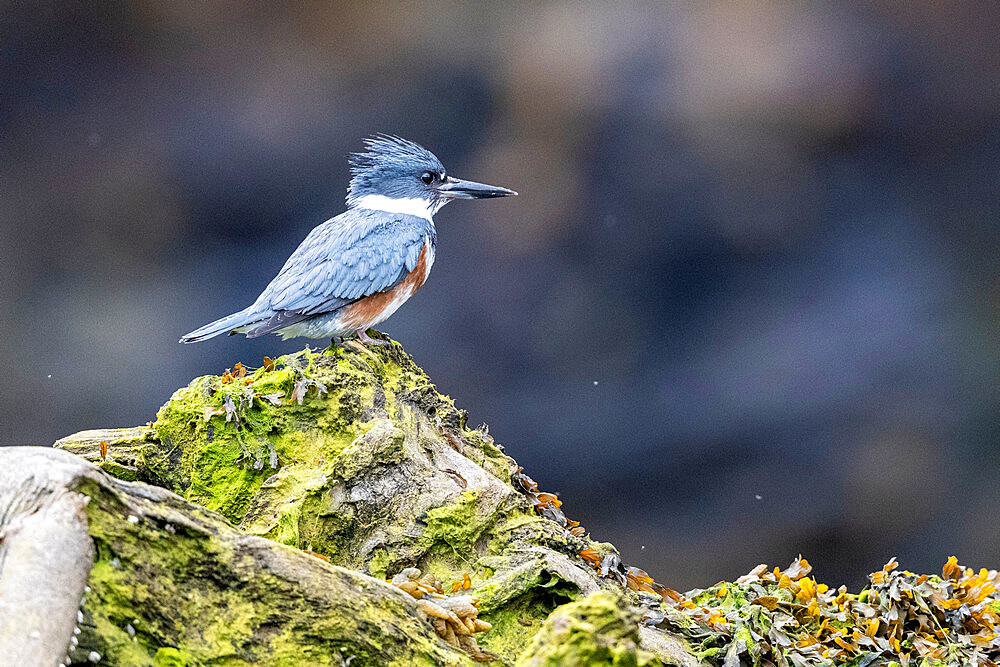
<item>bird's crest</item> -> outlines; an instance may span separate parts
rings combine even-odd
[[[349,204],[370,191],[374,183],[411,174],[419,174],[420,170],[443,171],[443,167],[437,157],[428,150],[416,143],[394,135],[378,134],[363,140],[365,151],[349,154],[348,159],[352,176],[347,197]]]
[[[362,140],[367,151],[349,154],[349,163],[352,176],[356,176],[386,166],[395,166],[401,163],[410,164],[417,162],[438,162],[437,157],[428,150],[416,143],[394,135],[380,134]]]

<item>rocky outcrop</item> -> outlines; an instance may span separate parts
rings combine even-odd
[[[622,591],[625,572],[611,545],[595,542],[563,515],[554,496],[539,492],[483,427],[473,429],[448,397],[441,395],[398,344],[368,350],[353,346],[289,355],[251,370],[241,365],[220,375],[200,377],[174,394],[148,426],[85,432],[58,441],[56,449],[75,454],[86,497],[106,500],[89,504],[87,530],[97,548],[84,607],[85,617],[106,619],[80,638],[80,645],[120,664],[140,664],[176,650],[195,664],[219,658],[204,646],[234,647],[229,655],[238,660],[298,664],[267,648],[280,636],[283,647],[301,643],[285,627],[297,623],[258,593],[248,588],[256,579],[252,567],[237,578],[233,559],[259,565],[264,557],[293,562],[314,576],[335,572],[345,587],[358,586],[357,605],[385,616],[366,619],[365,627],[382,625],[398,645],[381,656],[362,639],[352,644],[315,625],[316,651],[343,647],[355,665],[405,660],[493,660],[512,665],[555,608],[603,589]],[[427,602],[463,595],[475,600],[480,624],[465,640],[435,628],[433,615],[412,616],[417,600],[385,593],[387,580],[412,567],[426,583]],[[651,650],[669,665],[691,663],[683,638],[646,627]],[[228,597],[187,576],[190,543],[210,581],[230,592]],[[195,524],[204,543],[197,547],[166,528]],[[137,575],[155,571],[167,588],[151,587]],[[200,590],[195,608],[185,604],[185,590]],[[168,512],[190,512],[191,518],[156,518]],[[143,613],[170,617],[170,624],[142,618]],[[207,627],[200,627],[222,607],[230,609]],[[157,611],[154,600],[171,601],[171,609]],[[365,602],[365,593],[393,602]],[[352,607],[340,611],[360,621]],[[621,605],[637,604],[635,593]]]
[[[413,599],[394,586],[260,537],[241,533],[223,517],[155,486],[118,481],[68,452],[42,448],[15,447],[4,450],[0,478],[3,536],[0,552],[0,654],[8,665],[106,664],[117,665],[292,664],[354,664],[421,665],[459,665],[469,663],[467,656],[438,639]]]
[[[482,662],[511,665],[590,665],[767,666],[911,664],[990,664],[1000,656],[998,573],[970,570],[950,560],[939,578],[897,571],[890,562],[859,595],[817,584],[803,558],[783,570],[761,566],[739,580],[680,595],[623,563],[612,545],[596,541],[563,513],[559,499],[539,489],[481,426],[474,429],[397,344],[369,349],[351,344],[318,352],[307,350],[250,368],[237,364],[220,375],[202,376],[176,392],[145,427],[81,432],[46,448],[0,448],[0,654],[9,664],[218,665],[465,665]]]

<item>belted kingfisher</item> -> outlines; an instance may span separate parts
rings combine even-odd
[[[347,198],[348,210],[314,228],[252,305],[243,310],[206,325],[180,338],[181,343],[192,343],[223,334],[245,333],[248,339],[275,332],[283,337],[340,338],[353,334],[364,344],[382,344],[366,335],[366,330],[386,320],[426,281],[434,260],[437,233],[431,216],[452,199],[495,198],[518,194],[512,190],[450,177],[437,157],[418,144],[395,136],[379,135],[364,140],[366,151],[350,155],[351,178]]]

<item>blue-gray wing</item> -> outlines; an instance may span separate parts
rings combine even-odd
[[[399,283],[416,265],[425,242],[434,243],[435,233],[432,223],[416,216],[352,209],[316,227],[299,246],[250,309],[261,323],[246,333],[250,338],[279,330],[297,322],[335,310],[369,295],[389,289]]]

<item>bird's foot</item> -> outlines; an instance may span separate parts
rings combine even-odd
[[[357,339],[360,343],[371,346],[371,345],[382,346],[391,345],[390,341],[379,340],[371,338],[367,335],[366,330],[361,329],[356,331]]]

